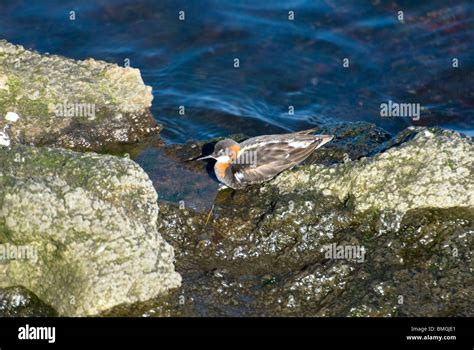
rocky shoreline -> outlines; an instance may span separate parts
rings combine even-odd
[[[409,128],[395,137],[379,144],[367,142],[366,150],[358,150],[362,154],[374,154],[357,160],[339,160],[338,136],[332,146],[319,154],[317,162],[330,165],[308,164],[283,174],[267,184],[244,191],[223,190],[216,196],[211,220],[207,214],[160,203],[159,229],[165,239],[174,246],[177,258],[177,269],[184,276],[179,295],[191,300],[183,313],[189,316],[229,316],[234,315],[257,316],[461,316],[472,315],[473,303],[469,297],[469,287],[472,283],[472,259],[474,219],[473,177],[474,145],[472,139],[451,131],[434,128]],[[364,248],[365,254],[353,257],[328,255],[328,246],[333,251],[340,247],[353,249]],[[367,126],[365,135],[360,132],[358,138],[374,137],[374,127]],[[173,310],[184,310],[176,303]],[[347,134],[348,125],[339,134]]]
[[[89,315],[116,316],[473,316],[474,308],[470,290],[474,282],[472,256],[474,245],[474,143],[471,137],[440,128],[410,127],[394,137],[373,124],[359,123],[321,127],[321,133],[336,134],[334,141],[312,155],[304,164],[263,185],[237,191],[227,189],[216,192],[211,211],[199,212],[188,207],[160,200],[148,174],[128,157],[93,153],[89,151],[111,152],[116,146],[138,142],[138,146],[160,130],[149,113],[152,97],[137,71],[92,60],[76,61],[56,56],[41,55],[0,40],[0,117],[11,111],[21,116],[10,128],[11,146],[0,146],[0,246],[31,247],[36,255],[23,259],[6,255],[0,262],[0,316]],[[156,144],[155,148],[186,171],[207,178],[207,164],[185,161],[210,148],[215,140],[181,145]],[[95,106],[95,117],[57,117],[59,105],[65,101],[84,102]]]

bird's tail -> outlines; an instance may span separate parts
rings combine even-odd
[[[313,128],[311,129],[305,130],[297,132],[296,132],[297,134],[306,135],[316,132],[319,129],[317,128]]]
[[[334,138],[334,135],[325,135],[319,134],[317,135],[313,135],[315,136],[322,141],[318,148],[330,141]],[[317,131],[319,129],[317,128],[314,128],[310,129],[297,132],[296,134],[303,135],[308,135],[313,133]]]

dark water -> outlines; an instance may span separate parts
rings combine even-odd
[[[123,64],[128,57],[132,66],[141,69],[145,82],[153,87],[155,97],[153,109],[155,118],[166,126],[163,135],[168,141],[180,143],[190,139],[203,139],[240,132],[255,134],[299,129],[318,124],[360,120],[373,122],[390,131],[396,131],[409,124],[426,125],[440,125],[472,133],[474,108],[474,3],[470,1],[273,1],[206,0],[192,1],[99,0],[95,1],[2,1],[0,7],[0,37],[39,51],[59,54],[79,59],[90,57]],[[380,118],[380,104],[389,100],[419,103],[424,107],[419,122],[407,118]],[[459,58],[459,68],[452,68],[452,58]],[[76,11],[76,21],[69,21],[70,10]],[[179,10],[185,11],[185,21],[178,21]],[[397,19],[398,11],[403,11],[405,24]],[[185,106],[185,116],[179,116],[179,105]],[[295,21],[288,20],[288,11],[294,11]],[[234,58],[240,58],[240,68],[234,68]],[[288,106],[294,106],[295,115],[288,115]],[[349,68],[344,68],[341,61],[349,58]]]
[[[153,87],[154,95],[153,114],[165,128],[161,135],[170,143],[183,143],[190,139],[200,140],[237,133],[255,135],[307,128],[311,126],[350,121],[370,121],[394,133],[410,125],[437,125],[455,129],[471,135],[474,129],[474,2],[468,0],[456,1],[304,1],[206,0],[192,1],[164,0],[30,1],[2,1],[0,5],[0,37],[36,50],[82,59],[90,57],[122,64],[129,58],[131,66],[141,69],[145,83]],[[408,118],[381,118],[380,104],[388,101],[418,103],[423,107],[419,121]],[[185,21],[179,21],[178,13],[185,10]],[[403,11],[404,22],[398,21],[398,11]],[[69,20],[70,11],[75,11],[76,21]],[[288,19],[288,11],[294,11],[294,21]],[[179,115],[179,106],[185,106],[185,115]],[[240,68],[234,67],[234,58],[239,58]],[[349,67],[343,67],[344,57],[349,59]],[[137,161],[147,164],[146,154]],[[459,67],[453,68],[453,58],[457,58]],[[289,106],[294,106],[294,115],[289,114]]]

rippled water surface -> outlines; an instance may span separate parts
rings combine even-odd
[[[409,125],[438,125],[458,130],[472,135],[474,127],[474,54],[474,3],[470,1],[298,1],[202,0],[196,1],[162,0],[26,1],[2,1],[0,5],[0,37],[36,50],[82,59],[92,57],[124,65],[126,60],[141,70],[145,83],[152,86],[154,95],[153,115],[165,127],[162,136],[169,143],[183,143],[191,139],[201,140],[238,133],[253,135],[283,132],[327,124],[352,121],[370,121],[393,133]],[[381,118],[380,104],[388,101],[420,103],[422,107],[420,120],[414,121],[409,118]],[[137,160],[151,173],[156,172],[148,159],[156,154],[152,151],[147,151]],[[69,20],[70,11],[75,11],[76,21]],[[179,11],[184,11],[185,21],[179,21]],[[179,115],[179,106],[185,106],[185,115]],[[294,21],[289,20],[289,10],[294,12]],[[458,60],[458,68],[453,67],[453,58]],[[403,11],[403,23],[399,19],[399,11]],[[342,66],[346,57],[350,66]],[[234,67],[235,59],[239,59],[239,67]],[[291,105],[295,114],[290,114]]]

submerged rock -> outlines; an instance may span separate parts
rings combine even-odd
[[[10,148],[0,147],[0,243],[2,258],[0,265],[0,288],[19,285],[26,287],[57,310],[60,315],[92,315],[119,304],[143,301],[154,297],[180,285],[181,277],[173,268],[173,248],[165,242],[157,230],[157,195],[148,177],[138,165],[129,159],[90,153],[83,154],[61,149],[15,145]]]
[[[55,55],[43,54],[0,40],[0,118],[8,112],[15,112],[21,117],[10,130],[12,143],[20,143],[40,145],[52,145],[79,150],[102,150],[117,144],[126,144],[138,141],[149,135],[156,133],[160,130],[149,111],[152,99],[151,87],[145,86],[138,69],[122,68],[117,65],[91,59],[79,61]],[[5,124],[5,120],[0,120],[0,130]]]
[[[338,139],[324,151],[326,156],[316,161],[330,166],[307,165],[285,172],[269,183],[238,191],[228,189],[218,192],[211,212],[201,213],[160,202],[158,225],[163,237],[175,247],[177,270],[183,275],[183,285],[175,294],[139,305],[128,312],[135,314],[153,315],[226,316],[473,316],[474,305],[468,289],[474,282],[472,263],[474,216],[472,163],[473,159],[473,140],[452,131],[430,128],[411,128],[389,140],[384,136],[352,156],[354,160],[342,160],[340,155],[348,152],[345,143],[339,148]]]
[[[0,289],[0,317],[49,317],[57,315],[55,310],[41,301],[36,295],[25,288],[20,286],[15,287],[11,287],[3,289]]]

